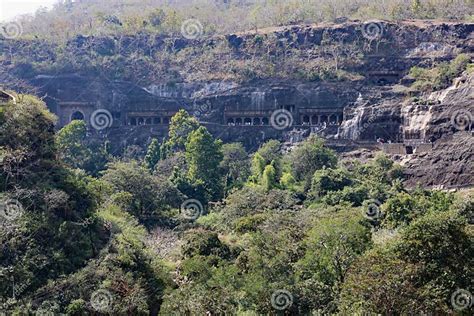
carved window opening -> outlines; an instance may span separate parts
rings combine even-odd
[[[84,120],[84,114],[80,111],[75,111],[71,116],[71,121],[78,120]]]
[[[309,116],[305,115],[303,117],[303,125],[308,125],[310,123],[310,119]]]
[[[285,111],[286,110],[290,112],[294,112],[295,110],[295,105],[286,105],[285,107]]]

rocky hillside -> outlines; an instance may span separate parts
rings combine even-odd
[[[464,136],[469,145],[458,141],[458,134],[470,132],[472,120],[472,72],[467,71],[447,89],[419,89],[413,86],[412,68],[429,69],[451,62],[461,54],[471,60],[474,44],[474,24],[455,22],[421,21],[390,22],[386,21],[361,22],[340,20],[338,24],[297,25],[197,39],[149,34],[101,36],[78,36],[63,45],[39,40],[0,40],[1,65],[0,80],[6,88],[34,92],[45,99],[50,109],[59,116],[58,128],[67,124],[76,110],[88,121],[94,109],[107,109],[113,117],[110,129],[100,134],[119,146],[146,145],[152,137],[165,137],[167,125],[146,125],[147,117],[138,117],[134,127],[132,115],[161,115],[160,124],[182,107],[196,116],[215,135],[226,141],[240,141],[253,150],[266,139],[275,138],[294,141],[321,129],[319,121],[333,118],[341,125],[325,127],[320,136],[343,142],[351,140],[373,147],[377,140],[414,146],[406,152],[400,149],[388,151],[408,159],[411,185],[420,182],[430,185],[465,185],[473,182],[472,174],[464,170],[472,152],[471,138]],[[262,124],[277,108],[291,111],[291,124],[280,130]],[[462,169],[434,177],[428,170],[434,170],[457,158]],[[433,149],[420,156],[405,156],[420,144],[434,143]],[[246,128],[247,120],[253,125],[257,119],[262,126]],[[468,121],[459,129],[458,117]],[[464,147],[464,154],[450,148]],[[427,161],[437,164],[435,168],[427,167]]]
[[[471,186],[474,181],[474,140],[473,136],[474,90],[474,76],[470,74],[458,79],[454,85],[444,90],[424,96],[428,104],[422,116],[423,123],[419,127],[420,132],[433,141],[433,151],[413,156],[403,161],[410,176],[410,185],[421,184],[428,186],[439,186],[447,188],[461,186]]]

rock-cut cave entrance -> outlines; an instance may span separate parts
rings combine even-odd
[[[71,117],[71,121],[78,120],[84,120],[84,114],[80,111],[74,111],[76,112],[72,113]]]

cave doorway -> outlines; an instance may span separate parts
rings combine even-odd
[[[303,118],[303,125],[309,125],[310,123],[310,117],[306,115],[304,115]]]
[[[406,154],[413,154],[413,147],[411,146],[406,146]]]
[[[76,112],[72,113],[70,121],[79,120],[84,120],[84,114],[80,111],[74,111]]]

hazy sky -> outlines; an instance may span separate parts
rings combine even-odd
[[[30,13],[34,13],[39,7],[43,6],[47,7],[51,7],[57,0],[0,0],[0,21],[10,20],[16,16],[22,14]]]

